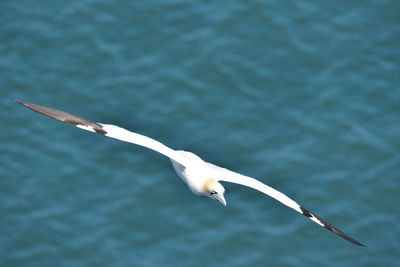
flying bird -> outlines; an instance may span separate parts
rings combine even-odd
[[[201,196],[205,196],[218,201],[226,206],[226,201],[224,196],[225,190],[223,186],[220,182],[228,182],[238,184],[252,188],[261,192],[273,198],[307,217],[319,225],[329,230],[350,242],[356,245],[365,247],[365,245],[347,235],[317,215],[299,205],[299,204],[284,194],[261,182],[255,179],[229,170],[204,161],[198,156],[193,153],[181,150],[174,150],[155,140],[146,136],[126,130],[126,129],[113,125],[94,122],[81,117],[58,110],[26,102],[19,100],[15,101],[34,111],[51,118],[77,127],[85,130],[98,133],[102,135],[120,140],[126,142],[149,148],[162,154],[170,159],[174,168],[178,175],[188,186],[191,191],[196,195]]]

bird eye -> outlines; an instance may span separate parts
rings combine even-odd
[[[210,193],[210,195],[213,195],[218,193],[214,190],[211,190]]]

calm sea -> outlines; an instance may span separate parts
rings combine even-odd
[[[0,5],[0,266],[365,266],[400,266],[400,153],[400,29],[399,2],[387,0],[349,1],[100,1],[90,0],[56,1],[4,1]],[[224,207],[215,201],[194,196],[176,175],[168,159],[152,151],[80,130],[35,114],[14,102],[16,98],[77,114],[99,122],[115,124],[154,138],[173,148],[191,151],[210,162],[259,179],[290,196],[302,205],[368,246],[364,248],[354,246],[272,199],[253,190],[226,183],[228,207]]]

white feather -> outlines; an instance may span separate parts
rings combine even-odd
[[[180,154],[176,151],[153,139],[143,135],[132,132],[120,127],[114,125],[99,123],[102,127],[107,133],[105,135],[112,138],[142,146],[151,149],[160,153],[181,164],[185,166],[190,161],[186,157]]]
[[[95,132],[95,129],[94,131],[93,127],[85,125],[79,125],[79,124],[75,126],[81,129],[93,132]]]
[[[234,183],[250,187],[259,191],[277,200],[287,206],[295,210],[300,213],[302,213],[301,208],[300,210],[300,205],[290,198],[284,194],[269,186],[251,177],[246,176],[232,171],[225,168],[220,167],[210,163],[207,164],[213,169],[215,174],[214,178],[218,180],[218,181],[222,181]],[[318,221],[317,223],[321,225]]]

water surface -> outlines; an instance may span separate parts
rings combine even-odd
[[[5,266],[344,266],[395,266],[400,265],[399,194],[400,136],[399,19],[397,2],[386,0],[357,3],[340,2],[274,1],[77,1],[45,1],[3,1],[0,5],[0,78],[1,129],[0,134],[0,265]],[[292,197],[301,204],[368,246],[364,248],[354,246],[273,200],[249,189],[227,184],[227,208],[213,201],[194,196],[178,178],[168,160],[154,152],[67,126],[32,113],[13,102],[16,98],[61,109],[96,121],[115,124],[152,137],[173,148],[192,151],[208,161],[257,178]]]

